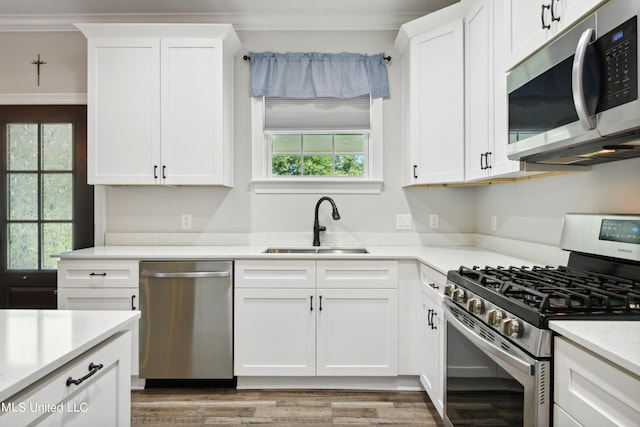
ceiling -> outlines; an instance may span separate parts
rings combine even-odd
[[[59,30],[72,29],[73,22],[219,22],[232,23],[237,30],[302,29],[322,30],[363,29],[398,29],[402,24],[459,1],[454,0],[227,0],[0,0],[0,30],[7,31],[36,30]]]

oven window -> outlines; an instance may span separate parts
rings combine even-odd
[[[524,388],[521,384],[478,348],[453,326],[447,325],[446,334],[446,363],[446,415],[455,427],[464,426],[522,426],[524,409]]]

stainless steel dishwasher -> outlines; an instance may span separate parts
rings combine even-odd
[[[232,261],[142,261],[140,265],[140,378],[149,379],[233,379],[232,321],[232,273],[233,265]]]

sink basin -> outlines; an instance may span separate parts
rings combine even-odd
[[[284,253],[316,253],[318,249],[314,248],[267,248],[263,253],[281,254]]]
[[[318,248],[317,252],[319,253],[340,254],[364,254],[368,253],[368,250],[364,248]]]
[[[282,248],[268,248],[262,252],[264,253],[277,254],[304,254],[308,253],[329,254],[365,254],[370,252],[365,248],[347,248],[327,247],[305,248],[288,248],[284,247]]]

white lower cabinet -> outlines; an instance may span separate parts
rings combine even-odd
[[[12,426],[31,425],[53,427],[63,426],[67,427],[100,426],[129,426],[131,421],[130,363],[128,348],[131,344],[131,333],[126,331],[100,344],[2,403],[4,408],[12,408],[0,413],[0,425]],[[70,383],[69,379],[78,380],[87,377],[77,384]]]
[[[394,376],[398,375],[397,266],[396,261],[277,261],[277,268],[266,262],[236,261],[236,273],[234,342],[234,375],[243,376]],[[332,288],[318,288],[307,279],[327,269],[350,277],[343,285],[348,288],[340,289],[335,278],[331,278]],[[293,276],[298,277],[299,288],[291,288],[294,284]],[[372,288],[363,288],[367,276]],[[278,288],[278,274],[285,284]],[[327,277],[318,277],[318,282],[326,283]],[[246,271],[250,278],[242,276]]]
[[[559,427],[572,426],[596,427],[619,426],[637,426],[640,419],[640,378],[632,373],[616,366],[608,361],[562,337],[555,337],[554,345],[554,426]]]
[[[311,376],[315,375],[315,336],[316,322],[312,299],[316,289],[252,289],[235,289],[234,360],[234,375],[290,375]]]
[[[139,310],[139,290],[138,286],[139,274],[139,264],[137,260],[133,261],[129,260],[122,261],[112,260],[61,260],[58,264],[58,281],[57,302],[59,310]],[[139,376],[139,325],[136,321],[132,327],[131,363],[132,363],[131,375]]]
[[[439,414],[443,416],[444,382],[444,335],[443,312],[441,306],[443,291],[446,280],[445,276],[423,264],[420,267],[420,284],[421,288],[420,301],[420,311],[421,315],[420,328],[420,382],[426,391]]]

